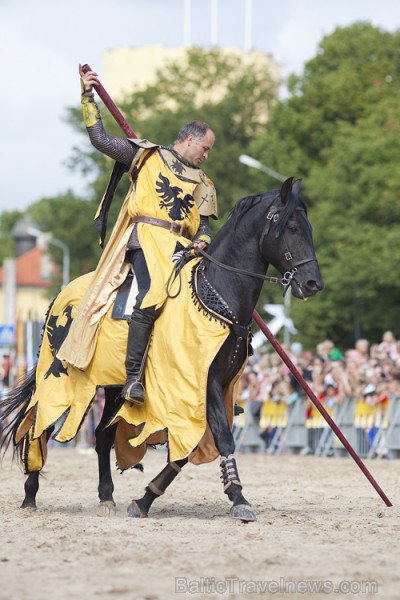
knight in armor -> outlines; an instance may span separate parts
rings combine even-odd
[[[217,218],[216,193],[212,183],[200,168],[201,163],[207,159],[215,141],[215,136],[209,125],[200,121],[192,121],[181,128],[173,145],[165,147],[142,140],[107,135],[94,99],[93,88],[98,82],[98,75],[93,70],[86,73],[79,67],[82,91],[81,99],[84,122],[92,145],[101,152],[116,161],[111,181],[95,218],[102,240],[104,240],[107,213],[116,182],[125,171],[131,179],[131,188],[125,203],[103,254],[105,264],[102,268],[108,275],[100,275],[99,266],[96,272],[97,279],[116,279],[112,287],[117,285],[118,277],[113,274],[121,267],[115,258],[122,242],[124,252],[123,261],[132,265],[139,289],[129,326],[126,359],[126,381],[121,395],[133,404],[142,404],[145,399],[144,372],[148,348],[154,322],[160,314],[167,295],[166,284],[173,268],[173,256],[191,243],[194,250],[206,248],[211,241],[209,217]],[[84,368],[77,357],[72,334],[69,349],[68,342],[61,349],[59,357],[79,368]],[[104,287],[96,293],[99,298],[104,294]],[[86,321],[91,313],[86,312]],[[125,209],[126,215],[120,215]]]

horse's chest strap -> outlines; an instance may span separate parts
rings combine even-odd
[[[237,323],[231,323],[230,327],[235,336],[239,338],[240,339],[247,339],[249,334],[249,328],[248,326],[244,326]]]
[[[210,283],[207,279],[205,273],[204,264],[200,263],[197,267],[194,268],[192,274],[191,287],[193,291],[192,296],[194,301],[202,307],[205,313],[214,318],[229,326],[234,335],[240,340],[247,340],[250,334],[251,324],[245,326],[239,324],[236,317],[225,300]]]

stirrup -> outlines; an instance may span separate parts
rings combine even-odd
[[[124,387],[121,394],[124,399],[132,404],[143,405],[145,400],[145,390],[144,386],[141,381],[137,380],[127,382]]]

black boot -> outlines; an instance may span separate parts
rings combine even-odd
[[[122,397],[135,404],[143,404],[145,399],[144,374],[148,348],[155,317],[135,308],[132,315],[132,319],[129,327],[127,349],[125,365],[126,367],[126,383],[122,391]]]

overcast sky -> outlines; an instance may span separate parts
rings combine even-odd
[[[69,188],[83,195],[87,181],[69,171],[65,163],[79,139],[63,121],[66,107],[79,105],[80,86],[76,68],[79,62],[87,62],[101,74],[102,52],[125,45],[136,47],[160,43],[172,47],[182,46],[184,39],[183,0],[0,0],[0,89],[1,99],[0,122],[1,178],[0,211],[25,208],[40,198],[65,192]],[[323,36],[329,34],[339,25],[348,25],[357,20],[368,21],[389,31],[400,28],[400,2],[395,0],[258,0],[252,0],[252,46],[270,54],[280,63],[283,77],[293,72],[300,73],[305,62],[315,55],[316,49]],[[245,0],[218,0],[218,44],[245,48],[244,19]],[[209,47],[211,42],[210,21],[211,0],[192,0],[191,44]]]

